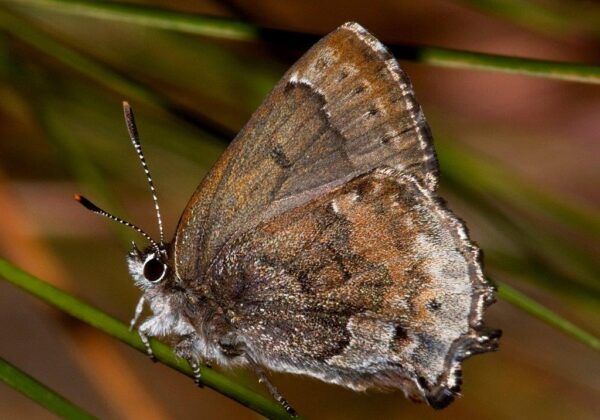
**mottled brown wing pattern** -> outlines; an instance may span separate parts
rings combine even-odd
[[[438,168],[428,128],[407,77],[382,44],[357,24],[345,24],[321,40],[290,69],[240,133],[195,193],[182,216],[175,238],[175,263],[178,276],[184,280],[200,279],[217,251],[228,239],[261,221],[300,205],[316,196],[380,165],[386,165],[419,179],[427,189],[435,190]]]
[[[386,167],[363,174],[299,207],[287,211],[258,225],[230,242],[221,250],[209,273],[216,298],[225,310],[232,324],[245,341],[252,356],[273,370],[302,373],[361,390],[371,387],[384,389],[403,388],[412,399],[425,400],[435,406],[447,405],[458,391],[460,383],[460,361],[474,352],[493,349],[495,336],[484,331],[480,322],[483,308],[493,300],[493,290],[482,277],[479,260],[479,250],[469,242],[463,224],[436,199],[418,179]]]

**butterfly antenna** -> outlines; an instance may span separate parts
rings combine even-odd
[[[162,219],[158,202],[158,198],[154,184],[147,164],[142,150],[138,132],[135,121],[133,111],[128,102],[124,101],[123,106],[124,114],[128,132],[133,145],[137,153],[143,167],[151,192],[157,217],[160,235],[160,242],[161,246],[164,246],[164,236]]]
[[[84,197],[78,194],[74,194],[74,199],[86,208],[92,212],[108,218],[119,223],[129,227],[133,229],[139,233],[151,243],[158,253],[160,253],[160,248],[158,245],[147,233],[137,226],[111,214],[100,208]]]

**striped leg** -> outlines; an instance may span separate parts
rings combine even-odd
[[[195,351],[194,350],[194,343],[197,338],[192,334],[183,336],[177,344],[174,350],[178,357],[185,359],[190,365],[192,369],[194,377],[194,383],[198,386],[202,388],[203,386],[202,378],[199,361]]]
[[[145,332],[141,327],[138,331],[138,333],[145,347],[147,355],[148,355],[153,362],[157,361],[156,357],[155,357],[149,341],[149,339]]]
[[[262,367],[248,354],[247,347],[243,339],[234,332],[232,331],[223,335],[219,339],[219,344],[224,355],[234,358],[244,356],[258,377],[260,383],[264,384],[271,395],[288,413],[290,416],[297,417],[297,413],[293,408],[279,392],[275,386],[271,383]]]
[[[245,354],[245,356],[250,363],[259,379],[259,383],[264,384],[271,395],[287,412],[291,417],[297,417],[297,412],[279,392],[277,388],[271,383],[267,376],[265,372],[249,355]]]
[[[144,297],[142,296],[137,303],[134,315],[130,322],[129,329],[131,331],[133,330],[143,310],[144,305],[145,301]]]

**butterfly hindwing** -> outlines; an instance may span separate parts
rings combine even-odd
[[[299,207],[287,211],[245,232],[222,248],[208,274],[220,301],[229,303],[226,309],[233,326],[247,344],[248,351],[264,365],[274,370],[302,373],[357,389],[401,387],[416,399],[434,401],[442,397],[447,404],[456,393],[460,382],[459,361],[466,351],[488,351],[496,346],[494,340],[479,331],[482,307],[489,302],[492,291],[483,279],[478,260],[479,251],[465,237],[464,226],[415,178],[386,167],[363,174]]]

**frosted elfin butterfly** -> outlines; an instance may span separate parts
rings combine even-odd
[[[150,242],[141,252],[136,246],[126,257],[133,280],[143,293],[131,326],[136,323],[146,302],[154,314],[140,324],[139,331],[151,355],[147,336],[168,337],[176,342],[175,352],[190,361],[200,384],[200,363],[250,367],[289,413],[295,412],[266,377],[265,369],[307,375],[356,390],[401,390],[412,400],[423,401],[435,408],[444,408],[460,393],[462,360],[474,354],[496,350],[500,331],[487,329],[482,322],[484,309],[494,301],[494,288],[484,280],[479,250],[470,240],[464,225],[436,194],[439,170],[430,132],[407,75],[380,42],[357,23],[346,23],[322,39],[291,67],[201,183],[184,210],[172,241],[166,244],[155,190],[142,152],[131,107],[124,105],[128,130],[149,181],[159,221],[160,241],[155,241],[136,226],[108,214],[81,196],[75,196],[86,208],[134,228]]]

